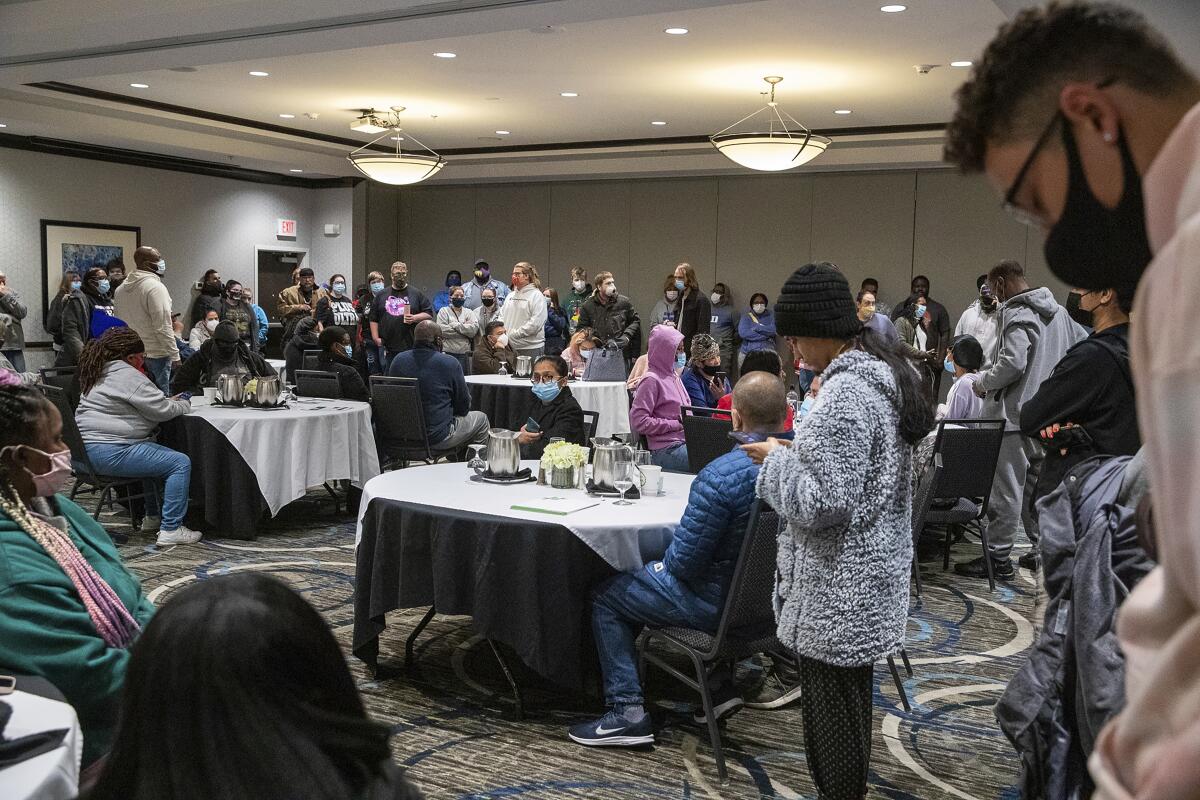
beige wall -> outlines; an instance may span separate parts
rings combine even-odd
[[[964,177],[950,170],[904,170],[900,171],[532,183],[395,189],[371,185],[366,250],[374,268],[391,262],[393,252],[408,262],[416,285],[437,291],[448,268],[468,271],[475,258],[488,258],[497,277],[507,280],[512,263],[528,259],[537,265],[547,286],[566,287],[572,266],[613,271],[621,288],[646,316],[658,298],[663,278],[681,260],[694,264],[706,292],[717,279],[729,284],[740,311],[755,290],[774,297],[792,269],[814,259],[839,263],[855,288],[867,275],[880,279],[882,298],[893,304],[905,298],[912,275],[928,274],[934,296],[947,306],[954,320],[975,296],[975,277],[1003,258],[1014,258],[1030,266],[1032,283],[1049,285],[1060,296],[1066,290],[1046,271],[1037,238],[1003,212],[994,193],[979,177]]]

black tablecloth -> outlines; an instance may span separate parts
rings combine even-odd
[[[385,613],[396,609],[434,606],[439,614],[470,615],[478,633],[509,645],[529,667],[560,686],[580,691],[598,670],[590,622],[590,590],[601,580],[616,571],[569,530],[559,525],[471,513],[375,497],[366,510],[356,554],[353,653],[373,666],[378,657],[378,638],[386,626]]]
[[[487,415],[492,427],[499,427],[511,430],[519,430],[531,415],[536,399],[531,390],[532,384],[528,378],[510,378],[512,385],[496,385],[467,383],[470,390],[472,410],[479,410]]]
[[[269,507],[260,490],[256,476],[242,456],[224,435],[202,417],[184,415],[162,424],[160,440],[163,445],[187,454],[192,462],[190,497],[192,508],[203,507],[205,533],[215,533],[226,538],[254,540],[258,524]]]

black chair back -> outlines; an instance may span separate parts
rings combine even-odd
[[[598,429],[599,413],[594,411],[583,410],[583,415],[586,435],[589,446],[592,439],[596,437]]]
[[[753,638],[774,630],[775,626],[773,595],[777,568],[776,561],[778,536],[780,521],[776,512],[762,500],[756,500],[752,505],[743,542],[714,640],[713,653],[719,652],[725,637],[731,632],[743,638]]]
[[[64,390],[72,408],[76,408],[80,400],[80,394],[77,376],[77,366],[53,367],[43,368],[39,370],[42,384],[57,387]]]
[[[57,386],[47,384],[41,387],[43,394],[56,406],[62,418],[63,432],[63,439],[68,444],[74,465],[83,467],[88,481],[94,484],[97,474],[88,457],[87,452],[75,419],[75,409],[71,407],[67,391]]]
[[[730,451],[735,443],[727,436],[732,430],[732,420],[714,418],[713,414],[720,413],[717,409],[689,406],[681,406],[681,415],[688,455],[689,472],[697,474],[712,461]]]
[[[302,364],[301,369],[305,370],[314,371],[319,369],[318,360],[321,350],[305,350],[302,354]]]
[[[372,411],[377,437],[383,450],[400,458],[408,456],[432,462],[433,458],[424,417],[418,379],[397,377],[371,376],[370,381]]]
[[[325,398],[338,400],[342,398],[340,382],[337,373],[327,371],[302,369],[297,371],[294,378],[298,394],[307,397]]]
[[[986,512],[1005,428],[1005,420],[947,420],[940,422],[934,446],[934,454],[941,457],[942,470],[932,499],[969,499],[981,505],[981,515]]]
[[[922,476],[913,498],[912,509],[912,537],[914,550],[912,564],[912,574],[918,598],[923,594],[917,550],[919,540],[924,530],[927,517],[943,473],[943,462],[941,454],[935,452],[930,466]]]

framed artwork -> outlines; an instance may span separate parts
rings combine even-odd
[[[51,220],[42,219],[41,224],[43,291],[43,321],[48,315],[50,303],[58,292],[65,272],[74,270],[82,277],[87,270],[96,267],[106,268],[115,262],[120,262],[130,273],[134,251],[140,244],[140,227]]]

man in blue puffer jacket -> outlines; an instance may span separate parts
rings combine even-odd
[[[692,483],[688,505],[662,561],[650,563],[637,572],[617,575],[601,583],[593,594],[593,630],[602,670],[607,713],[598,720],[573,726],[568,735],[579,744],[598,746],[638,746],[654,742],[652,724],[643,707],[643,694],[637,672],[635,641],[644,624],[687,627],[715,632],[745,533],[759,469],[742,450],[735,447],[703,469]],[[778,377],[761,371],[744,376],[734,388],[732,404],[733,427],[761,441],[770,436],[791,439],[791,431],[781,433],[787,412],[784,384]],[[718,713],[728,714],[740,707],[740,699],[731,695],[726,701],[718,697]]]

